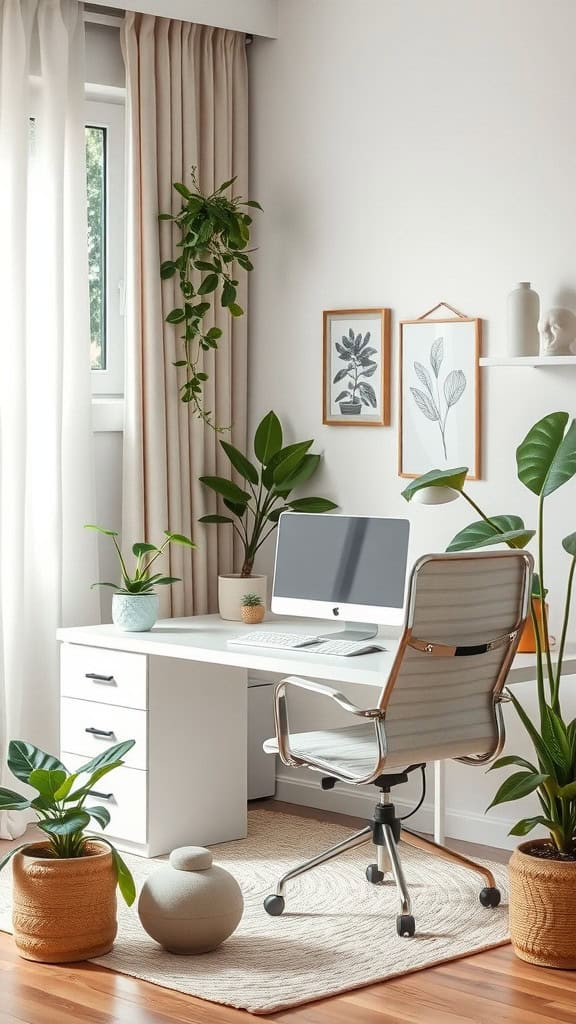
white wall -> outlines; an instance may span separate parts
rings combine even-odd
[[[576,121],[574,116],[576,5],[570,0],[373,0],[282,0],[277,41],[256,40],[251,50],[252,196],[260,200],[266,212],[256,218],[259,250],[251,283],[250,407],[252,424],[271,406],[279,413],[293,438],[315,437],[326,458],[323,473],[312,489],[336,498],[343,512],[407,515],[413,520],[413,551],[442,550],[455,531],[470,520],[462,503],[437,509],[409,508],[399,494],[405,483],[397,477],[397,424],[396,375],[399,319],[417,316],[442,299],[485,320],[485,354],[504,351],[506,294],[517,280],[532,280],[545,305],[576,304],[576,208],[572,197],[576,168]],[[322,309],[389,305],[393,311],[393,426],[379,429],[322,427],[321,419]],[[535,502],[515,478],[514,448],[535,419],[556,408],[576,412],[576,370],[483,369],[483,481],[469,485],[474,499],[491,512],[520,513],[534,525]],[[482,818],[495,779],[475,770],[452,765],[448,776],[451,833],[504,844],[505,828],[497,821],[514,820],[518,806],[509,805]],[[553,630],[557,630],[567,561],[557,540],[574,529],[574,485],[550,499],[548,517],[548,579]],[[510,724],[510,747],[519,747],[518,726]],[[270,547],[262,564],[270,567]]]

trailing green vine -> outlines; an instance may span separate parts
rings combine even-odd
[[[220,304],[236,319],[245,313],[237,301],[238,280],[237,267],[249,272],[254,269],[246,248],[250,241],[251,217],[242,207],[262,209],[258,202],[224,194],[233,186],[236,177],[226,181],[210,194],[202,193],[198,182],[197,169],[192,167],[192,189],[179,182],[173,183],[173,187],[183,200],[181,210],[177,214],[160,213],[160,220],[172,222],[181,236],[176,246],[180,253],[161,264],[160,275],[164,281],[177,275],[183,303],[170,310],[165,319],[168,324],[182,325],[183,356],[172,365],[186,370],[185,379],[179,388],[182,401],[191,405],[194,413],[218,433],[230,428],[214,425],[211,411],[205,408],[204,387],[209,375],[204,370],[204,353],[216,349],[223,332],[217,325],[204,329],[204,322],[218,296]]]

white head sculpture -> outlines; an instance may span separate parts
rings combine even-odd
[[[576,314],[569,309],[553,307],[539,320],[538,327],[540,338],[540,354],[551,356],[562,355],[572,353],[576,354]]]

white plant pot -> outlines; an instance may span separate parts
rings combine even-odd
[[[250,593],[257,594],[262,600],[264,606],[266,607],[267,597],[267,575],[261,575],[242,577],[238,573],[232,574],[218,575],[218,601],[220,617],[227,620],[242,621],[241,610],[241,603],[244,595]]]
[[[157,620],[159,611],[159,601],[157,593],[141,594],[130,594],[114,593],[112,600],[112,618],[115,625],[122,630],[139,632],[151,630]]]

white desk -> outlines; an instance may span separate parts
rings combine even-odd
[[[110,625],[59,629],[57,637],[62,643],[62,693],[67,725],[62,745],[62,755],[71,768],[82,761],[69,756],[74,735],[84,735],[86,714],[107,726],[101,732],[114,732],[112,742],[137,735],[138,741],[122,769],[118,769],[111,782],[120,794],[111,825],[124,848],[152,857],[184,842],[204,845],[246,836],[246,755],[248,670],[281,675],[293,674],[331,682],[381,687],[389,674],[400,631],[385,631],[380,638],[388,650],[354,658],[316,655],[303,651],[274,651],[228,646],[229,638],[254,628],[224,621],[215,615],[161,621],[148,633],[125,633]],[[326,621],[270,617],[270,627],[295,633],[326,632]],[[444,797],[443,762],[435,768],[435,837],[441,842],[444,836]],[[507,681],[514,684],[535,679],[535,655],[517,655]],[[568,645],[565,656],[565,673],[576,674],[576,644]],[[106,743],[103,736],[94,740],[99,750]]]

